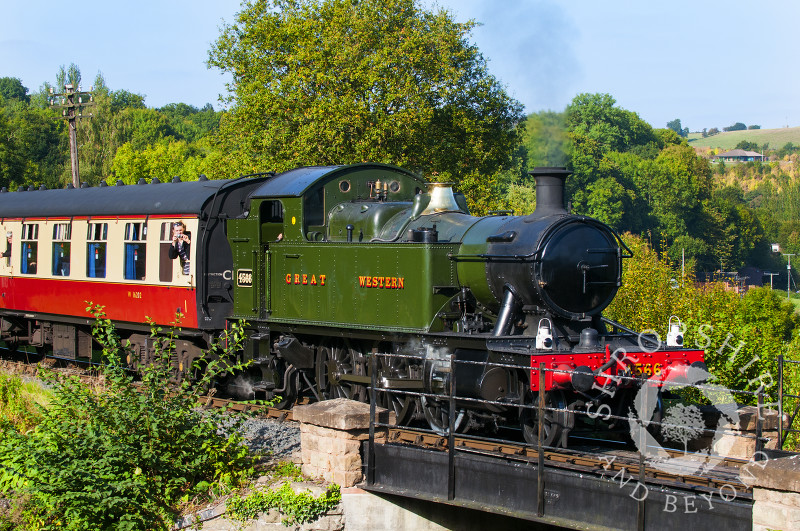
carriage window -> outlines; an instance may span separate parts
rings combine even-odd
[[[38,224],[22,224],[21,251],[21,274],[37,274],[38,234]]]
[[[189,259],[191,240],[191,232],[185,230],[185,225],[182,221],[178,220],[175,222],[166,222],[162,223],[160,228],[159,261],[159,280],[162,282],[171,282],[174,280],[173,273],[173,264],[177,263],[181,266],[179,270],[182,274],[188,275],[190,271],[190,259]],[[185,237],[184,242],[178,246],[173,246],[173,235],[178,235],[176,225],[180,225],[180,233]]]
[[[5,257],[5,266],[8,267],[11,265],[11,254],[12,246],[13,234],[11,230],[0,230],[0,233],[5,232],[6,236],[6,241],[5,250],[0,256]]]
[[[53,227],[53,242],[52,247],[53,259],[52,263],[53,265],[52,274],[55,276],[69,276],[70,272],[71,226],[69,223],[56,223]]]
[[[125,240],[124,249],[125,253],[124,278],[128,280],[145,280],[146,239],[147,227],[145,223],[126,223],[125,232]]]
[[[172,223],[170,222],[165,222],[161,224],[159,250],[160,248],[159,263],[159,280],[162,282],[171,282],[173,275],[173,262],[169,257],[169,249],[171,245]]]
[[[108,223],[89,223],[87,233],[87,277],[94,278],[106,278],[106,256],[107,234]]]

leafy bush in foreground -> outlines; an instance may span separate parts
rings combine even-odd
[[[26,434],[6,425],[0,437],[0,463],[13,481],[6,482],[4,491],[28,497],[25,529],[116,529],[127,530],[170,529],[179,505],[205,495],[210,491],[232,487],[251,473],[251,462],[237,429],[229,429],[227,435],[219,431],[219,413],[199,411],[196,407],[200,389],[222,371],[234,369],[226,360],[242,345],[243,327],[234,325],[199,361],[208,366],[202,382],[194,386],[187,380],[171,387],[170,355],[174,349],[174,329],[164,337],[158,337],[160,330],[154,326],[150,335],[156,340],[156,362],[141,371],[141,383],[137,385],[122,364],[126,351],[109,320],[104,318],[101,307],[92,307],[97,319],[93,334],[102,347],[106,365],[99,369],[106,382],[102,388],[92,388],[75,377],[63,377],[50,373],[44,377],[53,387],[53,398],[48,408],[42,408],[41,424]]]
[[[6,373],[0,373],[0,422],[10,422],[19,431],[24,432],[38,424],[39,411],[36,404],[46,405],[49,400],[49,392],[36,382],[25,382],[18,376]]]
[[[290,483],[283,483],[280,488],[263,491],[258,490],[243,498],[236,495],[232,496],[226,503],[227,515],[234,519],[242,521],[255,518],[260,514],[274,508],[283,514],[282,523],[286,525],[302,524],[314,521],[339,504],[341,500],[341,493],[339,485],[335,484],[330,485],[326,492],[315,498],[309,491],[295,493]]]

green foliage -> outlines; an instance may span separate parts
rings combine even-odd
[[[81,181],[95,186],[116,172],[113,182],[120,178],[127,182],[136,182],[140,177],[165,179],[180,175],[184,180],[196,178],[199,173],[208,173],[213,177],[222,155],[209,140],[218,127],[221,114],[209,104],[200,109],[181,103],[167,105],[157,110],[145,108],[145,96],[124,89],[110,90],[101,72],[97,74],[93,84],[94,105],[91,110],[91,119],[78,120],[77,133],[79,148],[78,158]],[[0,78],[0,185],[13,190],[20,186],[63,188],[71,179],[66,121],[58,119],[60,112],[51,109],[48,101],[50,88],[61,93],[65,82],[80,83],[80,68],[73,63],[69,68],[60,67],[55,84],[44,82],[38,91],[28,96],[27,89],[15,78]],[[117,155],[121,160],[115,164]]]
[[[535,189],[535,185],[527,181],[523,182],[510,184],[503,204],[504,208],[513,211],[515,215],[527,215],[532,213],[535,209],[536,204]]]
[[[674,131],[677,134],[682,137],[688,137],[689,132],[689,128],[682,128],[681,121],[680,119],[676,119],[667,123],[667,129]]]
[[[36,382],[23,382],[19,376],[4,373],[0,373],[0,422],[10,422],[17,431],[24,432],[36,426],[39,422],[40,414],[37,404],[46,405],[49,401],[50,393]]]
[[[284,461],[275,465],[271,472],[273,476],[286,478],[295,481],[301,481],[303,478],[301,467],[294,463],[289,461]]]
[[[280,171],[303,165],[352,163],[370,161],[396,164],[424,174],[437,174],[458,183],[476,212],[485,211],[500,194],[497,184],[498,171],[508,168],[522,132],[522,107],[488,71],[485,59],[468,39],[475,22],[456,23],[445,10],[427,11],[418,0],[275,0],[245,2],[234,24],[225,26],[210,53],[209,64],[233,75],[228,101],[233,108],[221,118],[218,148],[223,152],[221,171],[227,176],[267,169]]]
[[[761,146],[755,142],[747,141],[742,139],[735,147],[735,149],[740,149],[748,151],[759,151]]]
[[[206,145],[204,141],[192,145],[184,141],[171,141],[163,140],[150,145],[143,149],[137,149],[130,143],[123,144],[117,151],[112,166],[117,178],[122,180],[126,184],[135,184],[142,178],[149,180],[157,178],[162,182],[170,181],[174,176],[181,176],[183,180],[196,180],[199,174],[214,169],[206,162],[207,150],[201,149]]]
[[[526,168],[529,171],[538,166],[566,166],[566,130],[564,114],[551,111],[543,111],[527,116],[525,131],[523,135],[523,146],[525,150]]]
[[[219,125],[221,113],[215,112],[210,103],[199,110],[195,107],[184,103],[172,103],[157,110],[165,115],[170,125],[177,135],[177,137],[190,142],[195,142],[215,131]]]
[[[738,122],[730,126],[722,128],[724,132],[737,131],[745,130],[748,128],[747,127],[744,123]]]
[[[13,190],[20,186],[45,184],[49,186],[53,181],[52,174],[56,173],[68,156],[68,151],[60,152],[60,148],[66,145],[67,139],[60,136],[61,124],[51,118],[52,111],[39,109],[25,101],[16,99],[6,100],[0,96],[0,185]]]
[[[669,123],[670,129],[652,129],[635,114],[615,106],[615,100],[607,94],[580,94],[566,109],[568,168],[574,172],[567,183],[567,194],[576,213],[589,215],[604,221],[620,232],[655,235],[660,249],[676,259],[683,254],[692,266],[702,269],[737,268],[763,254],[765,242],[762,225],[751,207],[742,200],[733,202],[715,199],[712,195],[714,185],[710,164],[693,150],[681,136],[679,119]]]
[[[627,151],[637,146],[641,146],[657,141],[653,128],[643,120],[636,113],[625,110],[615,106],[616,100],[608,94],[584,94],[577,95],[566,109],[566,120],[567,130],[575,134],[583,135],[597,143],[603,152],[612,151]]]
[[[105,364],[100,370],[106,382],[102,388],[93,388],[74,377],[45,376],[53,390],[53,398],[36,429],[23,433],[6,425],[0,445],[0,464],[17,473],[16,483],[6,482],[3,487],[29,495],[28,526],[39,529],[169,529],[180,504],[208,494],[212,490],[232,488],[251,473],[250,461],[235,424],[227,435],[219,432],[220,413],[203,412],[195,408],[202,384],[223,371],[241,368],[231,362],[244,337],[243,326],[235,325],[221,337],[199,362],[207,366],[203,378],[195,387],[186,379],[171,387],[174,375],[170,360],[174,352],[175,330],[160,336],[161,330],[154,327],[151,334],[156,346],[156,363],[142,370],[141,382],[138,386],[122,364],[127,352],[109,321],[101,315],[102,308],[94,307],[97,318],[93,335],[102,348]]]
[[[71,63],[67,69],[64,65],[60,66],[56,76],[56,88],[59,92],[63,90],[66,84],[71,84],[76,90],[81,82],[82,75],[79,67],[75,63]]]
[[[733,389],[755,391],[763,386],[775,399],[777,375],[776,359],[778,354],[794,351],[791,346],[797,340],[800,329],[800,317],[779,293],[768,288],[752,288],[742,297],[725,289],[722,283],[701,286],[695,284],[692,277],[681,278],[673,269],[669,261],[661,258],[641,238],[625,235],[625,241],[634,253],[634,258],[624,261],[623,286],[607,311],[608,316],[636,330],[654,329],[665,339],[670,315],[678,316],[685,327],[685,346],[705,349],[707,364],[717,384]]]
[[[227,514],[234,519],[243,521],[255,518],[260,514],[274,508],[281,512],[283,516],[282,521],[283,525],[296,525],[314,521],[324,514],[338,505],[341,500],[340,486],[334,484],[328,487],[327,491],[318,497],[314,497],[309,491],[295,493],[290,483],[284,483],[280,488],[263,491],[256,491],[243,498],[237,495],[232,496],[226,503]]]
[[[111,91],[108,94],[110,98],[110,109],[112,113],[116,113],[126,109],[137,109],[141,110],[146,108],[144,103],[145,99],[143,95],[133,93],[123,89]]]
[[[5,99],[14,99],[26,101],[26,102],[30,100],[28,93],[28,89],[24,86],[19,78],[5,77],[0,77],[0,96]]]

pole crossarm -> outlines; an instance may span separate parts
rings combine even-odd
[[[65,84],[63,93],[54,93],[52,87],[50,90],[50,96],[48,100],[51,108],[58,109],[62,109],[62,116],[54,118],[59,119],[64,119],[68,121],[68,126],[70,145],[71,173],[73,187],[80,188],[80,183],[77,150],[77,128],[76,119],[93,116],[90,112],[87,116],[82,115],[84,109],[95,105],[92,92],[81,91],[79,86],[77,91],[72,84]]]

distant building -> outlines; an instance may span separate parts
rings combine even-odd
[[[702,272],[696,273],[696,281],[700,283],[705,283],[720,282],[724,284],[726,290],[734,292],[740,295],[746,293],[750,288],[761,287],[765,285],[764,279],[770,274],[758,268],[749,266],[736,271],[724,272],[726,271]]]
[[[752,266],[748,266],[738,270],[737,278],[741,283],[743,285],[749,287],[760,287],[764,285],[764,278],[767,272]]]
[[[725,162],[740,162],[759,161],[763,161],[764,157],[759,153],[751,151],[747,151],[740,149],[736,149],[716,155],[713,159],[716,160],[721,160]]]

